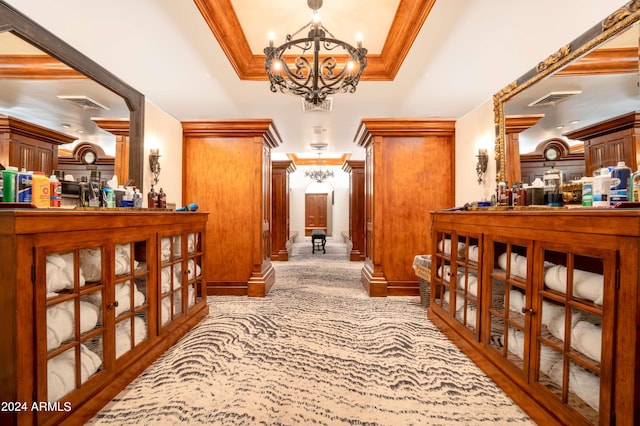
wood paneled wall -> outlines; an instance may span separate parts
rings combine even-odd
[[[249,119],[245,120],[205,121],[183,122],[183,202],[196,202],[201,210],[209,212],[205,266],[208,295],[246,295],[254,297],[265,297],[275,280],[275,273],[271,264],[271,165],[270,150],[281,143],[280,137],[271,119]]]
[[[288,242],[290,238],[290,222],[289,199],[290,190],[289,179],[289,174],[296,170],[295,164],[289,159],[284,161],[272,161],[272,202],[271,233],[271,260],[288,261],[291,246]]]
[[[455,119],[363,119],[354,141],[366,149],[365,172],[365,262],[362,272],[362,281],[370,296],[419,295],[418,281],[412,266],[415,255],[430,253],[429,239],[431,222],[429,211],[454,207],[455,147]]]
[[[350,175],[349,196],[349,256],[351,261],[365,261],[365,200],[364,188],[365,178],[365,161],[346,160],[342,169]]]

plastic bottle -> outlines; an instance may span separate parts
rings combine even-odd
[[[142,196],[139,190],[137,189],[135,189],[133,197],[134,207],[137,208],[142,208]]]
[[[49,208],[51,200],[50,189],[50,181],[43,172],[35,171],[32,175],[32,202],[36,207],[41,208]]]
[[[640,202],[640,169],[633,173],[630,178],[629,193],[629,201],[636,202]]]
[[[16,187],[17,189],[16,181],[18,172],[18,168],[13,166],[7,166],[5,170],[2,171],[3,187],[3,202],[16,202]]]
[[[629,201],[628,192],[630,184],[631,169],[627,167],[624,161],[620,161],[613,169],[611,173],[612,181],[610,203],[612,206],[620,202],[624,202]]]
[[[32,203],[32,172],[28,172],[23,169],[16,175],[16,197],[15,201],[19,202]]]
[[[593,191],[594,177],[584,177],[580,180],[582,180],[582,206],[587,207],[593,206]]]
[[[602,173],[594,177],[593,190],[593,206],[598,207],[605,207],[610,206],[610,196],[611,178],[608,173]]]
[[[62,191],[62,185],[55,174],[50,176],[49,180],[50,186],[50,207],[61,207]]]

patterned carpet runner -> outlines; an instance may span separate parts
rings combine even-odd
[[[93,425],[116,424],[174,425],[179,424],[229,425],[467,425],[534,424],[529,418],[428,320],[418,297],[369,298],[360,282],[361,262],[348,262],[345,245],[327,238],[327,253],[311,253],[311,243],[296,243],[289,262],[275,262],[276,283],[266,298],[228,297],[209,297],[210,315],[136,379],[88,423]]]

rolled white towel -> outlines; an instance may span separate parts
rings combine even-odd
[[[583,320],[582,321],[578,321],[572,329],[571,336],[571,346],[584,354],[599,362],[601,361],[602,339],[602,326]]]
[[[46,293],[54,293],[62,290],[74,288],[74,261],[73,252],[63,253],[65,254],[54,253],[47,255],[46,270]],[[86,283],[84,277],[81,272],[79,277],[80,281],[78,285],[82,286]]]
[[[456,293],[456,302],[455,300],[456,306],[456,312],[460,312],[464,307],[464,298]],[[446,290],[443,294],[443,298],[444,302],[448,305],[450,304],[450,292]]]
[[[507,350],[521,359],[525,358],[524,357],[524,342],[525,338],[523,332],[514,328],[509,327],[508,332],[508,337]],[[505,344],[504,339],[502,342],[503,346]]]
[[[509,310],[519,313],[521,313],[526,304],[526,295],[522,292],[518,290],[513,290],[513,289],[509,291]]]
[[[600,378],[596,375],[585,369],[574,364],[571,364],[569,379],[569,390],[581,399],[595,410],[599,412],[600,382]],[[563,371],[563,362],[557,362],[550,370],[548,375],[555,384],[562,387]]]
[[[131,247],[129,243],[122,244],[116,245],[115,264],[115,275],[121,275],[128,274],[132,271],[131,258],[132,260],[131,251]],[[138,263],[134,258],[133,263],[133,267],[134,271],[137,267]]]
[[[102,262],[101,261],[101,249],[82,249],[79,254],[80,260],[80,264],[82,272],[86,280],[90,282],[97,282],[102,280],[101,271]]]
[[[59,346],[63,342],[72,338],[74,333],[74,313],[73,309],[69,309],[68,305],[73,302],[67,302],[54,305],[48,307],[46,313],[47,337],[47,350],[53,349]],[[72,304],[70,308],[74,308]]]
[[[132,349],[131,342],[131,334],[130,321],[126,320],[119,323],[116,327],[116,358],[118,358],[127,352]],[[137,316],[133,318],[134,323],[134,331],[133,346],[137,345],[145,339],[147,338],[147,331],[146,322],[141,318]]]
[[[565,317],[564,313],[552,318],[547,325],[549,332],[555,337],[563,341],[565,340]],[[578,323],[582,318],[581,314],[578,312],[573,312],[571,315],[571,324],[574,325]]]
[[[161,241],[161,253],[162,261],[166,261],[170,260],[171,256],[171,238],[169,237],[163,237]]]
[[[188,262],[188,280],[192,280],[201,275],[201,268],[192,258]],[[181,264],[175,264],[175,275],[176,279],[174,282],[174,289],[178,287],[182,281],[181,278]],[[449,268],[446,265],[445,268]],[[449,272],[450,275],[450,269]]]
[[[549,302],[544,300],[542,305],[541,322],[544,325],[548,327],[552,320],[558,316],[564,316],[565,310],[564,306]]]
[[[451,269],[449,265],[443,265],[438,268],[438,276],[442,278],[445,282],[450,282],[451,274]]]
[[[450,239],[446,239],[444,240],[440,240],[438,244],[438,250],[443,253],[447,255],[451,255],[451,249],[452,243]],[[456,252],[454,255],[457,255],[457,258],[464,258],[465,254],[465,244],[458,242]]]
[[[577,269],[573,269],[573,296],[589,300],[600,306],[603,302],[603,295],[604,279],[603,275]],[[546,286],[551,289],[562,293],[566,293],[567,285],[567,268],[563,265],[555,265],[545,270],[544,281]]]
[[[526,279],[527,275],[527,257],[513,252],[511,254],[510,271],[511,275],[525,279]],[[507,269],[507,253],[502,253],[498,258],[498,263],[499,267],[506,271]]]
[[[164,325],[168,323],[171,319],[171,301],[170,297],[165,297],[167,298],[162,299],[161,306],[160,314],[161,320],[161,324]]]
[[[190,233],[188,236],[188,241],[187,239],[188,247],[188,253],[193,253],[195,252],[196,244],[196,234],[194,233]]]
[[[477,245],[470,245],[469,247],[468,256],[469,260],[474,262],[478,262],[480,257],[479,248]]]
[[[75,349],[72,348],[47,361],[47,369],[48,401],[54,401],[58,400],[76,388],[75,370]],[[90,350],[84,344],[80,344],[80,374],[81,383],[85,382],[98,371],[102,364],[101,358]]]

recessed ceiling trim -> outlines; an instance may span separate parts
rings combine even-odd
[[[368,65],[360,80],[375,81],[390,81],[394,79],[436,0],[400,0],[397,10],[388,35],[380,55],[367,55]],[[264,67],[265,55],[254,55],[251,50],[230,0],[194,0],[200,12],[210,28],[231,64],[241,80],[266,81],[267,77]]]

